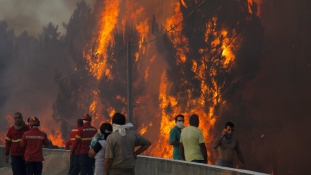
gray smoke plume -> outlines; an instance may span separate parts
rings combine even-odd
[[[5,1],[1,1],[0,6],[0,20],[4,20],[8,22],[9,28],[13,29],[17,35],[21,34],[23,31],[27,31],[30,35],[37,36],[42,30],[42,26],[46,26],[50,22],[56,25],[60,26],[58,30],[62,33],[66,33],[66,29],[61,25],[68,22],[76,6],[76,4],[82,0],[31,0],[27,1],[13,0],[7,0]],[[92,7],[95,1],[96,0],[84,0]]]
[[[270,174],[273,170],[275,175],[292,175],[309,174],[308,167],[311,162],[309,155],[311,155],[309,146],[311,143],[311,138],[308,132],[308,126],[311,121],[311,110],[310,106],[311,102],[311,54],[309,50],[311,43],[311,2],[307,0],[298,1],[264,0],[261,9],[261,19],[262,23],[265,28],[265,38],[263,54],[264,59],[260,64],[260,69],[255,79],[249,83],[243,94],[246,105],[244,109],[247,115],[247,119],[237,125],[235,131],[244,137],[243,146],[244,154],[248,163],[254,170],[259,171],[264,167],[271,169]]]

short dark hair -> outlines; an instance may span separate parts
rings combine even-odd
[[[199,116],[196,114],[192,114],[189,118],[189,124],[192,126],[196,126],[196,128],[199,124]]]
[[[77,119],[77,125],[79,126],[83,126],[83,119]]]
[[[20,112],[16,112],[15,114],[14,112],[14,115],[18,115],[22,118],[23,118],[22,114]]]
[[[120,125],[124,125],[126,120],[124,115],[120,113],[115,113],[112,118],[112,123]]]
[[[102,125],[101,123],[100,130],[103,135],[104,133],[104,140],[106,140],[106,139],[112,131],[112,125],[109,123],[103,123]],[[108,133],[104,132],[107,131],[106,130],[111,132]]]
[[[234,124],[233,123],[229,121],[229,123],[228,121],[225,125],[225,127],[226,129],[228,125],[229,126],[232,128],[234,127]]]
[[[177,122],[178,117],[182,117],[184,120],[184,116],[182,114],[178,114],[175,118],[175,122]]]

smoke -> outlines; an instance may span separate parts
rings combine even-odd
[[[243,132],[244,141],[241,145],[244,150],[244,154],[249,165],[255,170],[260,171],[262,165],[275,171],[274,174],[280,175],[295,174],[308,174],[308,167],[311,162],[309,155],[311,154],[310,149],[311,140],[308,131],[308,126],[311,121],[310,114],[311,95],[310,91],[311,85],[311,58],[309,48],[311,44],[311,13],[310,11],[311,5],[310,1],[283,1],[277,0],[271,1],[265,0],[261,7],[261,20],[265,29],[265,40],[263,53],[264,61],[261,62],[259,71],[256,77],[247,87],[243,93],[245,99],[247,118],[246,122],[241,122],[236,128],[236,132]],[[261,134],[265,135],[261,138]]]
[[[62,24],[68,22],[76,6],[76,4],[82,0],[69,0],[71,1],[65,0],[33,0],[26,1],[14,0],[5,0],[1,2],[0,11],[0,20],[6,20],[9,26],[14,30],[17,35],[21,34],[23,31],[27,31],[31,35],[36,36],[42,31],[42,27],[48,25],[49,22],[51,22],[55,25],[59,25],[59,31],[64,34],[66,30]],[[95,1],[96,0],[85,0],[92,8]]]
[[[311,56],[309,51],[311,22],[310,1],[298,1],[264,0],[260,6],[260,19],[254,14],[248,15],[247,0],[227,2],[217,1],[207,1],[203,9],[196,12],[181,25],[186,26],[182,31],[174,31],[147,45],[142,49],[137,45],[131,47],[135,64],[133,69],[135,124],[149,126],[145,136],[154,140],[166,133],[159,130],[162,114],[173,122],[173,116],[169,116],[176,112],[198,112],[194,101],[202,94],[201,80],[198,73],[194,73],[195,61],[199,66],[203,54],[208,72],[203,78],[212,90],[205,94],[207,102],[203,111],[207,116],[211,111],[210,106],[214,106],[215,114],[206,120],[210,121],[214,117],[218,117],[215,127],[204,134],[217,136],[228,119],[236,124],[235,132],[241,143],[241,149],[244,155],[247,169],[274,174],[307,174],[307,166],[311,163],[309,158],[310,152],[308,147],[311,141],[306,130],[310,121]],[[19,2],[15,0],[3,2],[0,8],[0,19],[5,20],[0,22],[0,78],[2,83],[0,87],[0,115],[4,116],[19,111],[26,117],[33,115],[43,118],[43,125],[50,126],[63,132],[63,138],[68,138],[70,129],[74,127],[76,119],[91,111],[90,106],[95,100],[97,109],[93,113],[95,126],[99,126],[100,122],[109,120],[114,111],[126,113],[126,51],[121,52],[129,41],[137,44],[141,38],[136,26],[147,20],[149,28],[147,36],[149,40],[164,33],[169,28],[165,27],[167,18],[175,14],[175,3],[180,1],[133,1],[127,5],[125,0],[120,3],[120,11],[117,27],[112,31],[114,40],[107,45],[108,69],[112,77],[104,76],[99,80],[85,70],[66,78],[57,80],[57,84],[51,83],[47,86],[42,86],[42,82],[52,81],[76,70],[90,67],[85,57],[86,51],[91,50],[91,60],[104,59],[102,55],[94,54],[99,43],[95,38],[99,38],[100,20],[104,1],[98,0],[94,8],[95,0],[80,3],[76,6],[77,1],[43,1]],[[234,63],[229,63],[230,71],[222,64],[222,46],[225,36],[240,50],[231,50],[237,55]],[[167,71],[167,97],[168,105],[160,109],[160,105],[165,99],[159,96],[162,79]],[[184,18],[198,5],[193,1],[184,1],[188,7],[180,6]],[[183,65],[175,53],[183,54],[177,48],[185,46],[188,41],[188,49],[183,50],[188,59]],[[173,40],[181,36],[187,36],[178,46],[174,45]],[[211,26],[217,23],[215,28],[211,27],[207,37],[206,32],[208,27],[207,22]],[[9,95],[26,89],[27,92],[11,96]],[[215,92],[220,93],[222,101],[218,101],[218,96],[214,97]],[[221,34],[222,29],[227,29],[228,35]],[[66,33],[61,23],[67,23]],[[219,41],[214,45],[210,44],[218,37]],[[1,128],[7,127],[6,122],[2,122]],[[179,109],[174,103],[179,100]],[[216,69],[217,75],[211,74]],[[241,40],[234,40],[235,36]],[[15,33],[9,29],[14,29]]]

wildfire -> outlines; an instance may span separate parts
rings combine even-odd
[[[60,128],[54,127],[55,128],[51,127],[53,128],[50,127],[51,123],[48,124],[48,122],[42,121],[40,126],[40,130],[46,133],[48,138],[52,143],[52,144],[57,146],[59,147],[63,147],[65,146],[65,142],[63,138],[62,132],[61,132]],[[54,125],[56,124],[51,124]]]
[[[235,30],[225,25],[220,24],[217,14],[208,18],[193,31],[198,30],[202,31],[199,36],[202,41],[193,52],[194,39],[188,36],[184,30],[186,22],[178,24],[185,19],[181,9],[192,10],[194,5],[198,5],[198,1],[193,2],[181,0],[176,0],[168,1],[175,11],[169,16],[165,16],[159,30],[169,31],[166,36],[172,49],[167,52],[172,51],[174,55],[169,58],[162,58],[160,51],[155,51],[154,44],[145,43],[150,37],[150,16],[147,16],[144,6],[137,1],[133,2],[128,0],[124,1],[116,0],[118,1],[105,1],[103,7],[97,31],[97,35],[85,46],[84,54],[91,72],[98,81],[94,87],[95,90],[99,83],[103,78],[113,81],[116,77],[120,76],[120,72],[116,72],[113,68],[108,59],[112,59],[119,64],[124,64],[124,58],[110,58],[107,54],[107,46],[111,49],[132,40],[130,34],[135,34],[135,43],[131,48],[138,74],[140,74],[133,84],[135,88],[146,90],[148,92],[138,92],[134,98],[135,105],[133,110],[136,116],[141,109],[149,110],[146,103],[155,103],[156,107],[152,106],[156,112],[154,115],[158,118],[153,123],[159,123],[159,127],[158,140],[154,140],[149,154],[155,156],[167,158],[172,158],[172,147],[168,144],[170,130],[174,127],[175,123],[173,118],[180,113],[184,114],[186,118],[195,113],[199,115],[200,119],[200,128],[203,132],[206,144],[209,148],[214,137],[209,133],[213,128],[217,118],[217,105],[226,105],[227,101],[223,98],[222,93],[224,88],[225,82],[219,79],[219,75],[229,72],[232,69],[235,58],[236,49],[239,45],[238,35]],[[173,83],[168,80],[169,73],[165,64],[173,58],[180,74],[181,84],[190,86],[185,91],[185,97],[179,97],[171,94]],[[104,89],[93,91],[94,98],[88,109],[100,119],[102,108],[97,107],[106,99],[99,99],[99,92],[106,90]],[[152,122],[147,124],[146,120],[139,120],[138,132],[142,135],[148,136],[148,132],[152,132]],[[123,107],[108,104],[103,108],[110,117],[116,112],[125,112]],[[260,0],[249,0],[243,2],[246,10],[248,8],[250,14],[254,13],[254,4],[260,5]],[[197,83],[195,88],[199,89],[198,94],[193,94],[194,86],[191,86],[191,80],[185,78],[189,71]],[[123,94],[112,97],[120,104],[128,104]],[[120,38],[124,41],[117,46],[114,40],[118,33],[122,33]],[[151,97],[159,102],[149,102]],[[145,87],[141,87],[140,81],[144,83]],[[214,153],[208,152],[209,157]],[[244,2],[249,3],[248,7]],[[194,52],[195,56],[190,55]]]
[[[161,110],[161,116],[160,120],[161,122],[160,127],[160,131],[159,135],[161,136],[160,138],[155,145],[155,147],[151,150],[152,155],[159,157],[170,158],[172,157],[172,149],[168,142],[169,140],[169,134],[170,130],[174,127],[175,123],[172,119],[173,117],[167,114],[166,111],[166,107],[170,104],[174,109],[174,113],[175,115],[180,113],[180,108],[176,107],[177,103],[177,101],[172,97],[167,96],[167,87],[168,85],[166,71],[163,71],[162,75],[161,76],[161,82],[159,92],[159,100],[160,102],[159,107]]]
[[[55,145],[59,147],[64,147],[65,142],[64,142],[62,134],[60,128],[54,127],[51,128],[53,128],[52,131],[50,126],[51,124],[56,126],[60,126],[56,124],[55,125],[54,121],[48,121],[41,119],[41,123],[40,130],[41,130],[46,133],[49,140],[52,141],[53,145]],[[7,127],[7,130],[9,127],[14,125],[14,120],[12,116],[7,114],[5,118],[8,124]],[[5,144],[4,140],[6,132],[6,131],[0,133],[0,145],[4,145]]]
[[[101,15],[102,15],[101,21],[99,22],[100,26],[100,31],[99,29],[98,37],[93,40],[94,41],[98,43],[97,48],[93,50],[91,49],[88,50],[84,52],[84,56],[87,60],[89,64],[90,70],[91,73],[99,80],[102,76],[104,74],[107,76],[111,76],[109,69],[106,64],[107,60],[107,45],[111,42],[113,42],[113,37],[112,32],[115,27],[117,23],[117,18],[119,14],[119,8],[118,8],[121,1],[119,0],[115,0],[113,1],[104,1],[104,8]],[[93,42],[92,42],[88,45],[91,46]]]
[[[257,11],[256,15],[260,16],[260,6],[262,2],[262,0],[248,0],[248,5],[249,3],[248,7],[249,13],[252,14],[254,9],[253,6],[255,1],[257,7]]]
[[[185,53],[190,50],[189,49],[187,46],[188,44],[187,38],[184,36],[179,36],[181,31],[183,27],[182,24],[180,24],[171,32],[169,34],[171,38],[173,38],[174,47],[177,49],[177,56],[182,63],[185,63],[187,58],[186,57]],[[183,20],[183,16],[181,12],[180,11],[180,4],[181,3],[177,2],[173,5],[175,5],[175,9],[174,11],[175,13],[172,17],[167,19],[166,22],[166,26],[167,30],[171,29],[173,27],[178,23]]]
[[[116,112],[126,113],[124,107],[127,103],[124,94],[112,96],[114,101],[110,104],[102,104],[107,101],[98,95],[106,89],[99,89],[100,82],[105,79],[112,81],[120,76],[120,72],[115,71],[109,61],[111,59],[120,65],[124,63],[125,58],[111,58],[107,52],[109,48],[114,51],[119,49],[120,45],[132,40],[130,35],[135,34],[132,54],[135,58],[136,74],[139,78],[133,82],[136,89],[147,91],[134,94],[134,115],[140,117],[138,131],[141,135],[147,136],[150,131],[152,135],[156,135],[151,128],[159,123],[158,141],[154,139],[149,154],[158,157],[171,158],[173,149],[169,142],[169,133],[175,124],[174,117],[182,112],[186,118],[186,127],[188,117],[194,113],[200,115],[200,128],[203,133],[206,146],[211,147],[213,139],[211,132],[217,120],[217,105],[227,103],[222,94],[225,82],[219,79],[219,75],[226,73],[231,70],[236,59],[236,49],[240,44],[235,30],[224,25],[219,25],[217,14],[203,20],[191,32],[195,33],[197,29],[202,31],[199,36],[202,41],[197,47],[193,47],[196,41],[186,34],[184,16],[181,8],[192,12],[194,3],[198,5],[198,1],[173,0],[169,1],[173,14],[161,16],[161,32],[169,31],[165,37],[171,47],[165,51],[174,53],[167,58],[155,48],[156,42],[163,42],[163,37],[151,44],[143,44],[151,37],[150,16],[146,11],[142,2],[117,0],[113,1],[106,0],[102,2],[100,18],[97,22],[97,27],[93,32],[94,37],[88,41],[83,50],[83,57],[86,61],[89,72],[96,80],[89,91],[90,100],[88,101],[85,109],[97,120],[102,120],[102,109],[111,117]],[[180,84],[187,85],[184,96],[172,95],[173,80],[169,80],[168,68],[174,67],[166,64],[172,60],[176,66],[180,75]],[[46,122],[41,127],[47,134],[53,144],[61,147],[65,144],[60,128],[51,129],[50,123]],[[243,2],[250,14],[255,14],[254,5],[260,6],[262,0],[248,0]],[[153,121],[146,121],[144,116],[138,116],[140,110],[146,113],[152,113],[150,118],[157,118]],[[118,91],[119,86],[125,86],[125,81],[122,76],[116,86],[112,86]],[[191,80],[185,78],[189,73],[197,84],[193,87]],[[8,124],[13,125],[13,119],[7,116]],[[122,40],[119,45],[115,46],[118,40]],[[198,88],[198,94],[192,94]],[[116,101],[120,106],[114,106]],[[208,151],[209,156],[214,154]],[[255,13],[260,14],[260,9]],[[115,37],[120,33],[121,37]],[[175,28],[182,20],[183,22]],[[53,125],[60,126],[58,123]]]

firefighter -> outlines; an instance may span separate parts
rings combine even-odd
[[[49,146],[49,141],[46,134],[38,129],[40,125],[40,120],[36,117],[31,117],[29,120],[30,130],[24,133],[24,134],[21,141],[21,147],[25,148],[25,153],[26,169],[27,175],[41,175],[43,166],[42,162],[44,159],[42,153],[42,144],[46,146]]]
[[[81,145],[79,152],[79,156],[80,170],[81,174],[79,175],[93,175],[93,167],[95,163],[95,159],[94,158],[90,158],[88,157],[89,147],[93,136],[97,133],[97,129],[92,126],[91,127],[90,121],[91,123],[91,116],[87,114],[85,115],[84,115],[82,119],[83,121],[83,127],[79,128],[76,137],[76,143],[77,145]],[[78,146],[74,146],[75,149]]]
[[[16,112],[14,115],[14,125],[8,129],[5,140],[5,159],[8,164],[9,160],[9,155],[11,155],[11,163],[13,174],[14,175],[26,175],[26,171],[25,164],[24,155],[25,149],[21,148],[20,146],[20,142],[24,133],[30,129],[28,125],[26,125],[20,112]]]
[[[71,153],[70,151],[70,164],[69,175],[74,174],[76,175],[79,174],[80,170],[79,163],[79,155],[80,145],[74,149],[74,147],[76,144],[76,136],[78,132],[78,129],[82,127],[83,125],[83,121],[82,119],[78,119],[77,122],[77,126],[73,129],[72,130],[70,134],[70,138],[67,142],[66,145],[66,150],[67,148],[68,150],[69,146],[67,146],[67,145],[71,145],[70,146]]]

